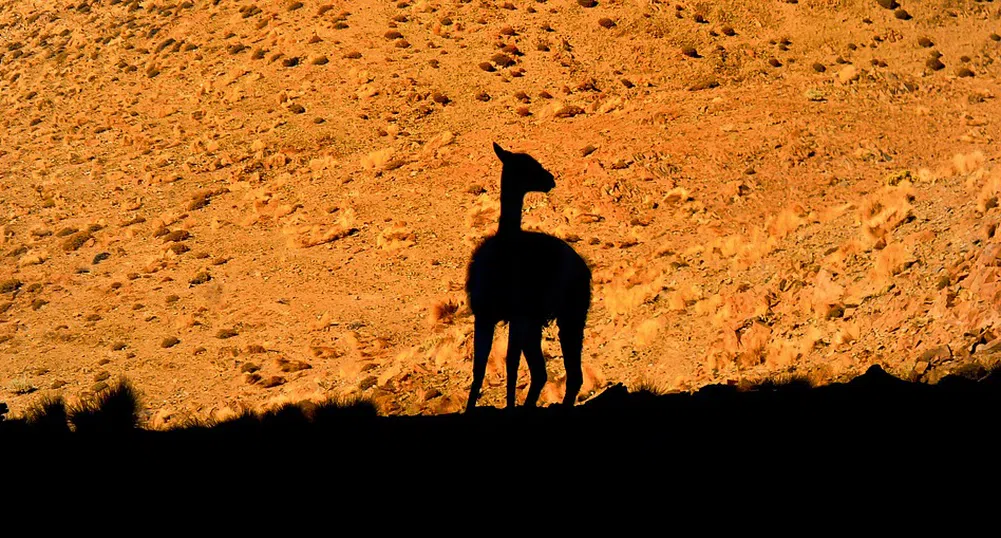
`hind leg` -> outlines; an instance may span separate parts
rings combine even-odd
[[[466,410],[471,411],[475,406],[481,390],[490,351],[492,346],[493,336],[496,324],[491,320],[476,318],[474,322],[474,355],[473,378]]]
[[[566,392],[563,404],[567,406],[573,406],[576,401],[577,396],[583,384],[583,379],[581,358],[583,342],[584,323],[575,320],[568,322],[559,322],[559,336],[564,358],[564,362],[566,373]]]
[[[526,328],[522,335],[522,347],[530,370],[531,382],[525,403],[525,407],[535,407],[538,399],[547,381],[547,371],[541,345],[543,324],[533,323]]]
[[[521,320],[516,321],[512,320],[509,326],[509,333],[507,355],[506,354],[507,391],[506,404],[508,409],[513,409],[516,404],[516,394],[517,376],[522,352],[523,338],[522,334],[525,330],[525,323]]]

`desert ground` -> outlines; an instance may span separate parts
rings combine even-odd
[[[1001,2],[962,0],[790,0],[660,1],[656,0],[128,1],[1,0],[0,25],[0,398],[17,414],[48,394],[87,399],[124,375],[142,392],[145,420],[153,427],[230,416],[241,408],[336,396],[363,396],[387,414],[444,414],[463,408],[471,377],[472,321],[463,290],[468,259],[477,242],[497,229],[500,165],[490,143],[530,154],[556,175],[556,189],[527,198],[523,225],[567,240],[592,266],[594,299],[584,338],[585,400],[613,383],[672,391],[800,376],[817,385],[853,378],[875,363],[899,377],[930,382],[972,365],[993,365],[1001,354],[1001,254],[998,151]],[[480,405],[503,404],[505,330],[499,330]],[[554,328],[543,339],[551,377],[542,398],[547,404],[561,400],[562,356]],[[523,398],[529,375],[523,362],[519,387]]]

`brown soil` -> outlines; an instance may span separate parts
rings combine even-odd
[[[529,152],[557,175],[557,189],[527,199],[525,225],[567,239],[594,265],[594,303],[585,342],[586,397],[612,382],[685,390],[708,384],[801,374],[817,384],[857,375],[876,362],[895,375],[932,380],[970,361],[990,362],[999,345],[1001,240],[996,235],[1001,169],[996,163],[1001,5],[975,2],[902,2],[906,17],[874,0],[664,2],[655,0],[467,2],[424,0],[394,2],[104,1],[3,2],[0,6],[0,291],[0,396],[16,413],[53,389],[75,398],[95,390],[95,377],[128,376],[142,392],[152,425],[230,414],[240,406],[362,392],[389,413],[437,413],[460,409],[470,380],[471,320],[461,291],[472,246],[497,225],[499,164],[489,143]],[[504,331],[499,331],[482,405],[502,402]],[[561,361],[553,359],[546,402],[560,400]],[[559,359],[554,331],[547,331],[544,350]]]

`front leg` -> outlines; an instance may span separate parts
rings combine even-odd
[[[507,398],[506,402],[508,410],[516,407],[516,390],[518,371],[522,352],[521,345],[524,328],[524,324],[519,321],[512,321],[509,325],[509,334],[506,361],[507,383]]]
[[[492,344],[495,327],[495,322],[477,317],[474,323],[474,355],[473,378],[466,410],[468,412],[475,408],[483,382],[488,359]]]

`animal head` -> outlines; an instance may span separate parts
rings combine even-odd
[[[502,177],[503,188],[520,191],[521,193],[534,192],[548,193],[555,185],[554,176],[532,157],[525,153],[518,153],[507,151],[494,142],[493,147],[496,154],[503,164]]]

